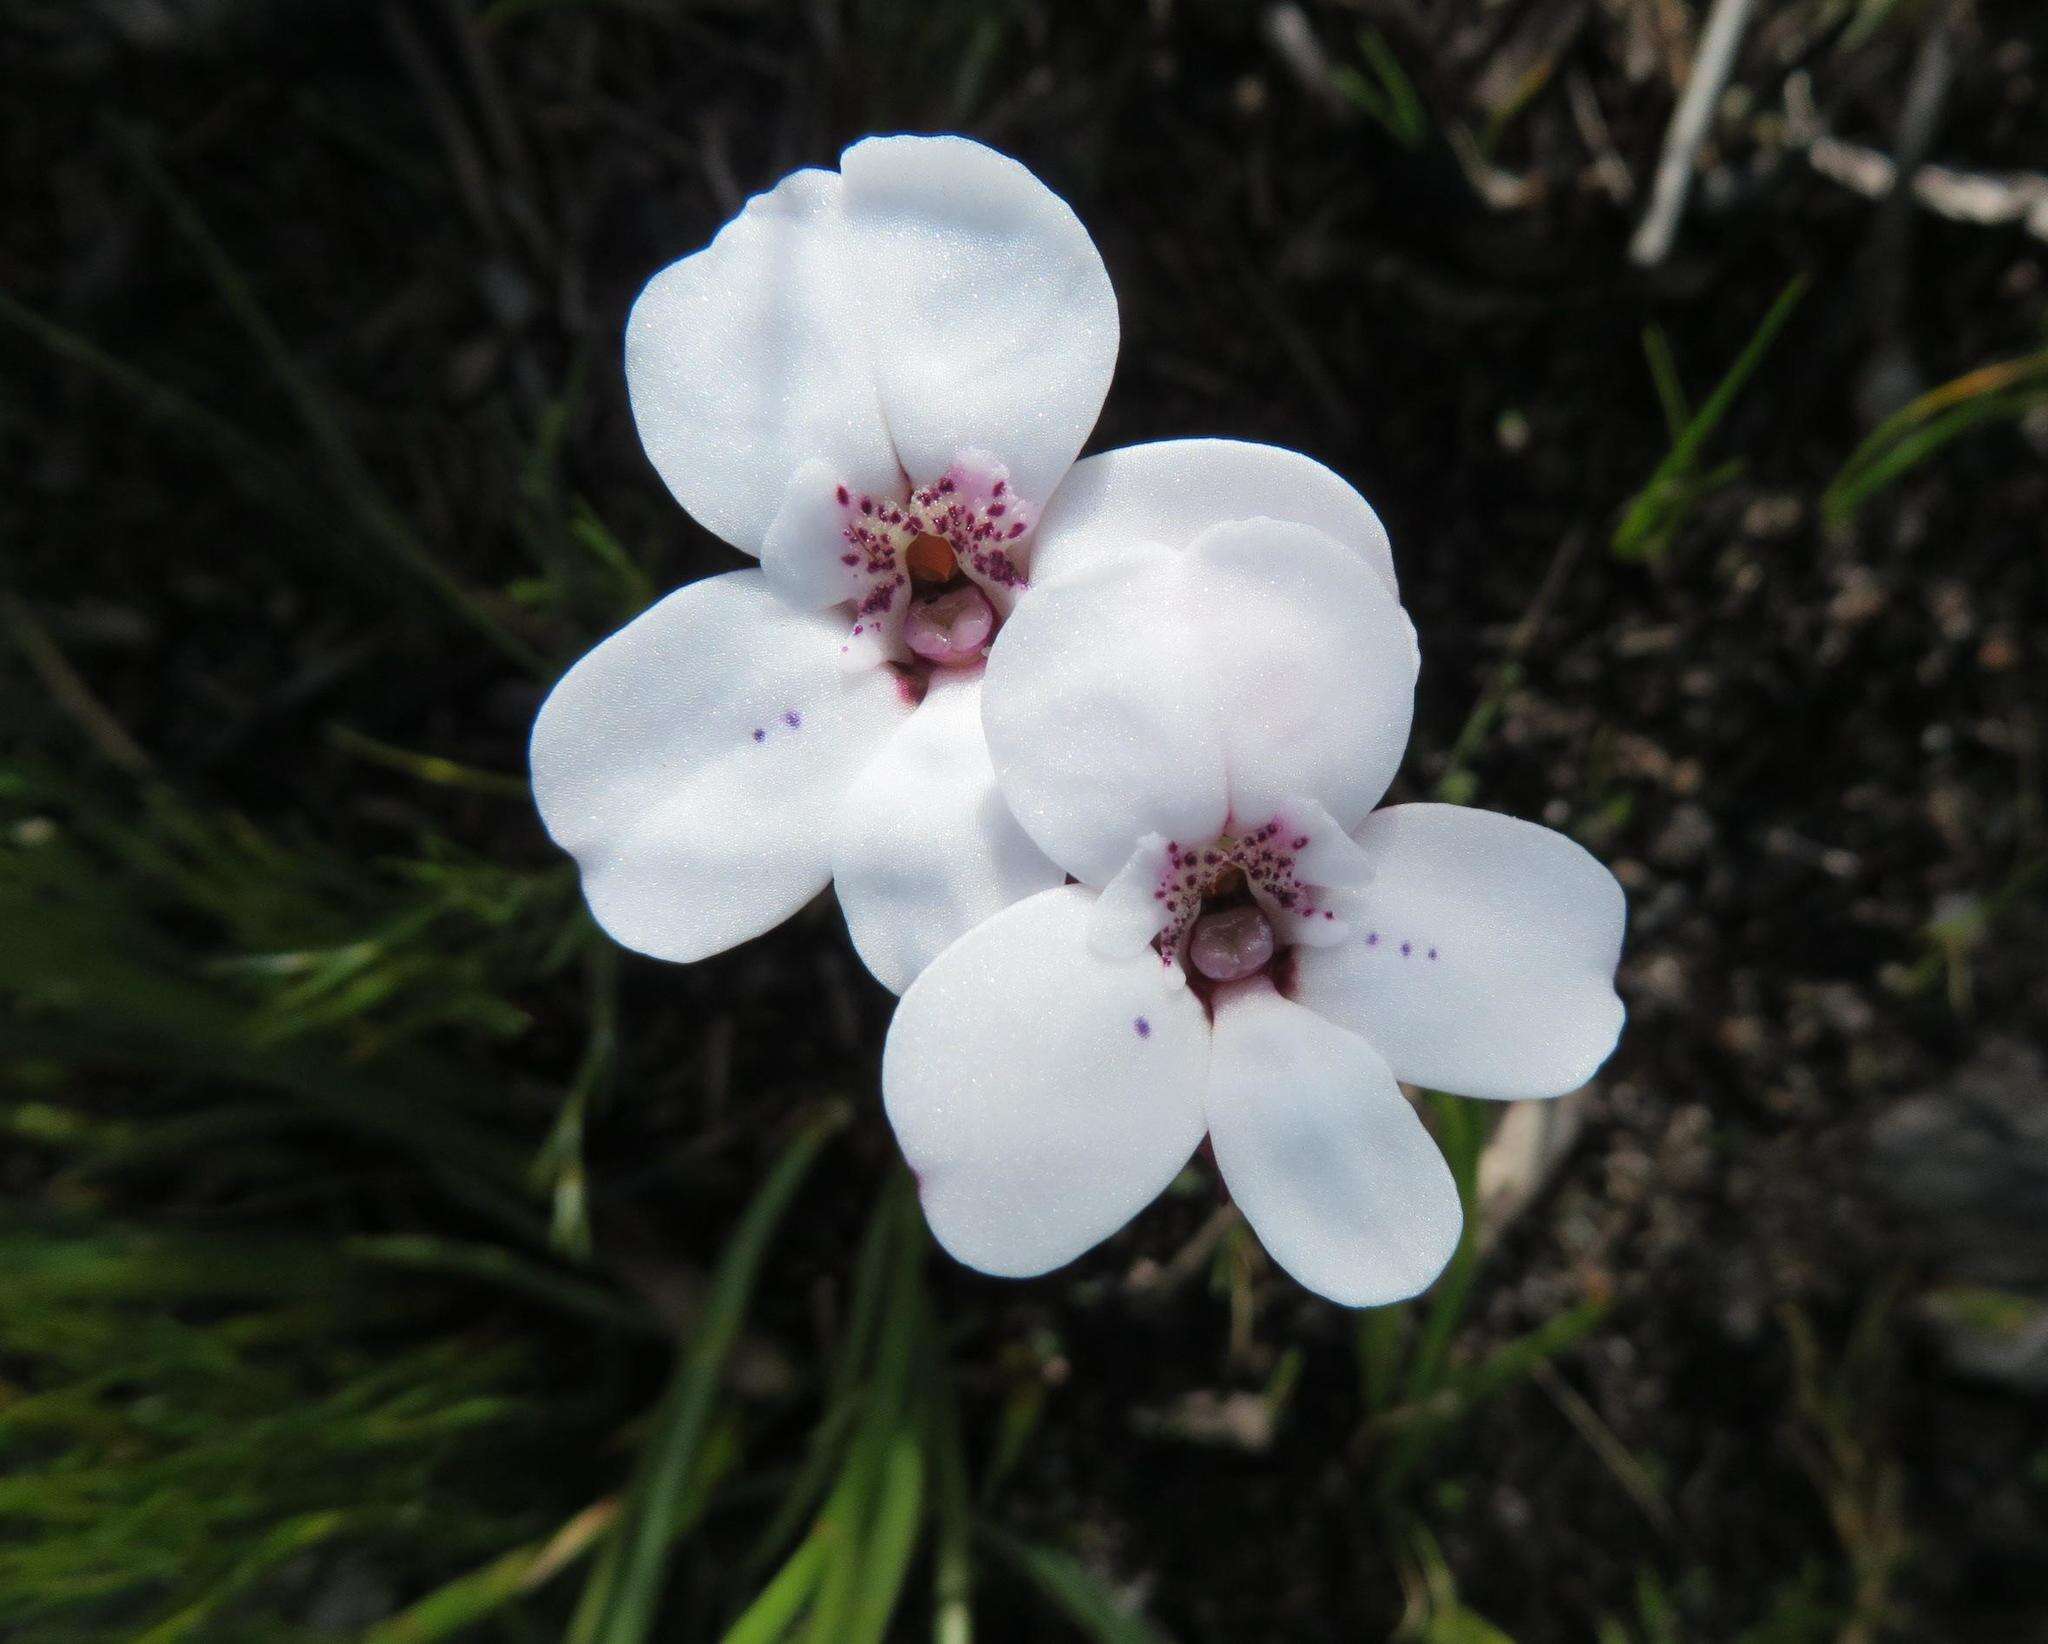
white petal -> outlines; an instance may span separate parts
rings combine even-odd
[[[1154,955],[1111,960],[1091,951],[1086,937],[1093,894],[1076,885],[1041,893],[1000,913],[943,952],[905,993],[891,1025],[882,1066],[885,1104],[936,1238],[958,1260],[993,1275],[1028,1276],[1061,1266],[1120,1228],[1174,1178],[1201,1139],[1210,1034],[1202,1008],[1189,989],[1167,987]]]
[[[1504,1099],[1553,1096],[1582,1085],[1610,1054],[1625,1015],[1613,985],[1625,920],[1624,894],[1612,874],[1578,845],[1552,830],[1498,814],[1446,805],[1412,804],[1378,811],[1354,834],[1376,869],[1371,883],[1345,897],[1353,939],[1339,947],[1300,953],[1293,997],[1367,1038],[1404,1081],[1464,1095]]]
[[[1137,954],[1168,925],[1173,913],[1160,889],[1168,868],[1168,842],[1159,834],[1147,834],[1124,866],[1110,881],[1095,904],[1090,920],[1090,943],[1097,951],[1109,956]]]
[[[983,716],[991,757],[1011,811],[1046,854],[1085,884],[1107,886],[1148,833],[1179,840],[1207,840],[1221,831],[1228,805],[1223,736],[1199,660],[1203,628],[1186,614],[1180,579],[1183,557],[1161,546],[1134,545],[1084,572],[1026,594],[998,635],[988,664]]]
[[[943,949],[984,920],[1022,898],[1063,883],[1063,872],[1042,855],[1013,820],[998,793],[981,732],[981,670],[938,670],[923,701],[860,773],[850,789],[833,856],[833,879],[856,949],[882,984],[900,994]]]
[[[762,568],[777,592],[801,608],[817,608],[856,599],[865,591],[868,581],[860,555],[851,566],[845,560],[855,551],[845,538],[846,511],[837,500],[838,480],[830,464],[813,458],[801,464],[790,477],[781,506],[771,523],[759,550]],[[899,484],[884,496],[891,502],[899,501],[905,488]]]
[[[1033,550],[1032,578],[1039,585],[1092,561],[1106,543],[1147,540],[1181,550],[1217,523],[1262,517],[1306,524],[1354,550],[1397,592],[1387,532],[1366,500],[1337,474],[1311,458],[1286,448],[1224,439],[1178,439],[1126,447],[1094,455],[1076,464],[1042,514]]]
[[[1093,427],[1113,370],[1119,332],[1115,299],[1100,255],[1072,210],[1016,161],[958,136],[894,136],[863,140],[841,155],[847,220],[856,238],[855,277],[886,418],[904,468],[917,483],[934,482],[963,451],[985,449],[1007,465],[1012,486],[1031,505],[1045,502]]]
[[[1188,585],[1187,601],[1203,626],[1202,662],[1225,741],[1232,813],[1240,823],[1257,824],[1275,815],[1292,798],[1320,804],[1344,829],[1356,826],[1385,792],[1403,756],[1411,720],[1418,658],[1412,625],[1383,581],[1362,566],[1355,554],[1313,527],[1284,521],[1252,520],[1218,526],[1201,536],[1179,557]]]
[[[664,269],[652,279],[634,304],[626,330],[626,375],[635,422],[651,461],[679,502],[703,524],[740,550],[758,555],[797,468],[814,459],[852,488],[881,494],[898,483],[899,468],[868,360],[842,214],[843,183],[833,173],[805,169],[755,198],[703,250]]]
[[[536,801],[550,835],[577,858],[593,916],[617,941],[640,952],[681,962],[705,957],[773,927],[822,889],[828,878],[833,833],[845,789],[909,707],[887,671],[847,675],[837,662],[842,625],[829,615],[797,611],[772,593],[761,573],[749,570],[703,579],[668,596],[582,658],[554,688],[537,717],[529,753]]]
[[[1303,1285],[1344,1306],[1380,1305],[1415,1295],[1434,1281],[1456,1246],[1463,1219],[1455,1182],[1442,1156],[1382,1060],[1366,1042],[1278,995],[1260,982],[1225,991],[1218,996],[1208,1098],[1208,1125],[1219,1168],[1229,1191],[1272,1258]]]

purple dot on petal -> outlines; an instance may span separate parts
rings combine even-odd
[[[755,728],[752,733],[753,740],[758,743],[764,741],[766,733],[764,729],[760,728]]]
[[[1438,950],[1434,947],[1430,947],[1427,956],[1430,960],[1436,960],[1438,957]]]
[[[1412,943],[1404,941],[1401,945],[1401,954],[1405,957],[1412,955]]]
[[[785,712],[782,717],[785,724],[792,729],[798,728],[801,724],[801,713],[795,710],[790,710]]]
[[[1380,939],[1379,935],[1376,931],[1369,933],[1367,940],[1369,946],[1376,946]]]
[[[1151,1026],[1148,1019],[1143,1016],[1138,1016],[1133,1023],[1133,1030],[1139,1038],[1149,1038],[1151,1031]]]

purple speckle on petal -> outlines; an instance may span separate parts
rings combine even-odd
[[[788,710],[782,716],[783,721],[789,728],[794,729],[800,727],[802,721],[800,712],[796,710]]]
[[[1433,946],[1428,949],[1427,957],[1431,960],[1436,960],[1438,957],[1438,950]]]
[[[1376,946],[1380,941],[1379,933],[1375,932],[1368,933],[1367,942],[1369,946]]]
[[[1404,941],[1401,945],[1401,953],[1403,957],[1411,956],[1412,952],[1412,943]]]
[[[766,733],[764,729],[760,728],[755,728],[752,733],[752,737],[755,742],[759,743],[765,740]]]
[[[1149,1038],[1151,1031],[1151,1025],[1146,1017],[1140,1016],[1133,1021],[1133,1030],[1139,1038]]]

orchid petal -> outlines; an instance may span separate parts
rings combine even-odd
[[[925,1213],[937,1239],[958,1261],[995,1275],[1023,1277],[1060,1267],[1120,1228],[1174,1178],[1201,1140],[1210,1033],[1202,1008],[1190,989],[1168,987],[1152,954],[1111,960],[1090,950],[1086,933],[1094,894],[1064,885],[1007,908],[943,952],[905,993],[890,1029],[883,1061],[884,1103],[905,1157],[918,1178]]]
[[[1161,889],[1169,870],[1169,842],[1156,833],[1144,836],[1124,866],[1105,886],[1091,913],[1089,942],[1096,951],[1109,957],[1139,953],[1171,922],[1174,913]]]
[[[1356,826],[1386,791],[1404,753],[1411,721],[1418,656],[1412,624],[1383,582],[1361,567],[1355,554],[1315,528],[1285,521],[1251,520],[1216,526],[1190,545],[1181,560],[1205,633],[1202,660],[1225,738],[1232,814],[1242,823],[1263,822],[1296,797],[1320,804],[1343,829]]]
[[[1215,836],[1228,815],[1225,745],[1197,658],[1199,631],[1181,618],[1180,557],[1165,548],[1134,544],[1096,566],[1022,598],[992,647],[982,710],[988,745],[1005,799],[1025,830],[1055,862],[1086,884],[1102,888],[1117,874],[1145,835],[1198,840]]]
[[[1449,1168],[1383,1060],[1366,1042],[1254,981],[1218,994],[1207,1102],[1210,1137],[1225,1185],[1271,1257],[1301,1284],[1347,1307],[1381,1305],[1417,1294],[1435,1279],[1455,1249],[1463,1221],[1458,1192]]]
[[[1110,543],[1144,540],[1183,550],[1216,523],[1265,517],[1311,526],[1355,551],[1398,594],[1388,535],[1373,509],[1349,483],[1310,457],[1282,447],[1225,439],[1176,439],[1120,448],[1088,457],[1075,465],[1040,518],[1032,559],[1033,582],[1042,585],[1090,562]]]
[[[752,200],[705,248],[655,274],[634,304],[626,330],[626,376],[635,422],[650,459],[677,500],[705,526],[743,552],[758,555],[796,472],[806,461],[819,461],[837,482],[880,495],[899,483],[899,467],[866,351],[842,207],[844,184],[831,172],[803,169]]]
[[[844,675],[837,661],[842,625],[832,616],[797,611],[774,594],[759,571],[747,570],[699,580],[668,596],[586,655],[558,683],[537,716],[530,752],[535,800],[551,837],[577,858],[593,916],[622,945],[661,958],[688,962],[724,950],[777,924],[823,888],[829,876],[832,831],[846,787],[908,709],[891,674]]]
[[[1071,209],[1018,162],[962,137],[890,136],[858,142],[841,155],[846,217],[855,247],[851,270],[887,423],[904,470],[919,484],[934,482],[962,452],[986,449],[1008,466],[1010,483],[1027,504],[1042,504],[1057,485],[1094,424],[1113,371],[1118,339],[1117,308],[1106,270],[1088,234]]]
[[[1353,553],[1309,526],[1255,519],[1214,527],[1180,553],[1158,544],[1125,544],[1023,598],[992,648],[983,717],[998,778],[1014,814],[1043,850],[1085,884],[1107,886],[1146,834],[1184,842],[1213,839],[1226,823],[1257,828],[1299,801],[1322,807],[1342,830],[1356,825],[1385,790],[1401,757],[1411,716],[1416,654],[1412,626],[1384,585]]]
[[[1063,883],[1064,873],[1040,853],[1002,805],[983,739],[980,714],[981,681],[979,669],[935,673],[923,702],[891,735],[850,786],[833,856],[833,877],[855,947],[872,974],[898,994],[950,943],[1017,900]]]
[[[1367,1039],[1404,1081],[1469,1096],[1505,1099],[1555,1096],[1584,1084],[1613,1050],[1625,1013],[1613,987],[1625,920],[1625,898],[1613,875],[1575,842],[1547,828],[1498,814],[1441,804],[1410,804],[1377,811],[1354,835],[1375,866],[1374,880],[1345,898],[1353,938],[1341,946],[1299,953],[1293,997]]]

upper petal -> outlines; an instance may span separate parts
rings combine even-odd
[[[1251,519],[1215,526],[1179,553],[1163,545],[1123,543],[1023,597],[991,650],[983,718],[999,783],[1020,824],[1054,860],[1088,885],[1107,886],[1146,834],[1202,843],[1234,823],[1256,828],[1299,800],[1321,807],[1345,830],[1356,825],[1387,788],[1406,744],[1417,661],[1412,625],[1384,584],[1355,554],[1311,526]]]
[[[880,495],[896,486],[899,469],[867,354],[842,206],[843,180],[831,172],[803,169],[752,200],[703,250],[658,272],[635,301],[626,330],[626,374],[633,414],[647,454],[678,501],[703,524],[740,550],[758,555],[799,467],[815,459],[838,482]]]
[[[1019,602],[991,649],[982,716],[997,777],[1013,814],[1046,854],[1084,884],[1107,886],[1146,834],[1203,841],[1220,831],[1228,811],[1225,741],[1200,661],[1200,626],[1184,612],[1179,555],[1161,546],[1136,545],[1050,587],[1032,589]]]
[[[1442,804],[1411,804],[1377,811],[1354,835],[1375,866],[1372,882],[1346,898],[1353,939],[1337,947],[1299,953],[1293,997],[1368,1039],[1402,1080],[1463,1095],[1507,1099],[1554,1096],[1582,1085],[1612,1051],[1625,1013],[1613,987],[1626,914],[1623,892],[1611,873],[1571,839],[1538,825],[1493,813]]]
[[[1090,562],[1110,543],[1146,540],[1181,550],[1217,523],[1264,517],[1312,526],[1358,553],[1385,581],[1390,592],[1398,593],[1388,534],[1366,499],[1336,473],[1302,453],[1276,446],[1225,439],[1199,438],[1160,441],[1101,452],[1076,464],[1042,514],[1033,548],[1032,577],[1041,584]]]
[[[1417,1294],[1432,1282],[1455,1250],[1463,1218],[1450,1169],[1383,1061],[1366,1042],[1278,995],[1263,983],[1248,983],[1218,995],[1208,1093],[1208,1123],[1218,1167],[1231,1194],[1272,1258],[1303,1285],[1344,1306],[1381,1305]]]
[[[877,980],[899,994],[950,943],[1015,901],[1062,883],[1065,874],[1034,846],[1003,805],[982,736],[980,669],[936,672],[924,700],[868,762],[850,788],[833,855],[833,877],[855,947]]]
[[[1187,585],[1186,603],[1201,627],[1199,652],[1226,746],[1231,808],[1240,823],[1262,824],[1292,798],[1313,800],[1347,830],[1357,825],[1386,791],[1401,761],[1411,724],[1418,654],[1412,625],[1385,583],[1361,564],[1356,554],[1314,527],[1283,520],[1244,520],[1214,527],[1193,542],[1177,562]]]
[[[1094,424],[1112,374],[1118,342],[1117,308],[1106,270],[1088,234],[1071,209],[1018,162],[963,137],[890,136],[858,142],[841,155],[847,220],[855,237],[854,278],[886,419],[903,467],[918,484],[934,481],[965,450],[987,450],[1007,465],[1012,486],[1029,505],[1042,504],[1059,482]]]
[[[837,662],[842,626],[830,616],[797,610],[776,596],[758,570],[704,578],[670,595],[584,656],[555,687],[538,714],[529,751],[535,798],[550,836],[579,860],[586,897],[598,922],[623,945],[665,959],[694,961],[773,927],[821,889],[828,879],[835,825],[846,788],[908,707],[887,671],[846,674]]]
[[[1201,1006],[1190,990],[1168,988],[1151,954],[1112,959],[1089,950],[1086,927],[1094,895],[1076,885],[1041,892],[993,917],[943,952],[905,993],[890,1029],[883,1062],[884,1103],[907,1161],[918,1177],[924,1210],[938,1242],[965,1264],[1005,1277],[1038,1274],[1066,1263],[1121,1227],[1173,1179],[1201,1139],[1210,1034]]]

